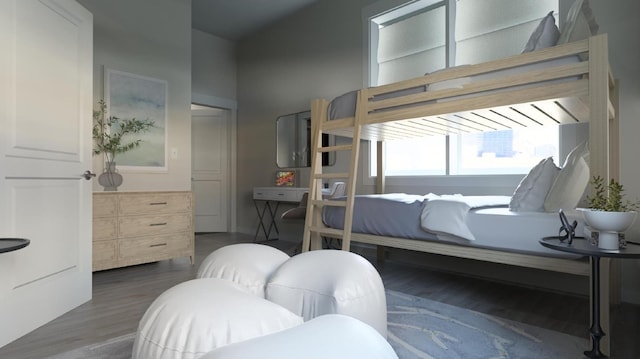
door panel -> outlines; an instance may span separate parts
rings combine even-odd
[[[40,150],[68,154],[77,154],[79,150],[78,136],[79,130],[78,121],[81,114],[78,110],[81,96],[79,84],[80,74],[77,69],[79,49],[78,39],[81,35],[77,20],[63,8],[54,2],[31,1],[20,1],[17,8],[16,37],[16,98],[15,147],[24,150]],[[55,114],[56,121],[51,121],[51,114]],[[34,99],[37,99],[38,106],[34,106]],[[76,141],[67,141],[71,136]],[[33,131],[36,127],[40,131]]]
[[[18,251],[0,254],[0,317],[6,325],[0,326],[0,347],[85,302],[91,298],[91,182],[82,178],[82,172],[91,169],[92,61],[92,15],[73,0],[13,0],[0,2],[0,46],[3,50],[0,60],[0,237],[23,237],[31,240],[30,245]]]
[[[65,181],[47,180],[33,180],[29,181],[7,181],[13,193],[12,199],[15,216],[15,232],[27,238],[39,238],[34,240],[23,250],[16,252],[16,258],[23,262],[31,262],[28,266],[24,266],[14,277],[16,287],[40,280],[54,273],[61,273],[71,268],[78,266],[80,240],[78,231],[70,230],[78,227],[77,221],[79,206],[71,206],[65,213],[65,217],[51,214],[60,211],[60,204],[70,202],[78,203],[79,186],[83,183],[78,180]],[[33,218],[38,218],[38,225],[34,225]],[[40,259],[34,262],[32,258]],[[65,235],[51,235],[52,233]],[[62,252],[61,248],[67,249]]]
[[[228,232],[228,216],[229,192],[228,186],[229,167],[228,151],[229,111],[211,108],[212,109],[192,110],[192,189],[194,193],[195,213],[195,232]]]

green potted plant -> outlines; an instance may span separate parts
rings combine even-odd
[[[638,203],[625,199],[624,186],[614,179],[610,179],[609,183],[605,185],[604,179],[599,176],[593,176],[590,182],[593,186],[593,195],[587,197],[588,208],[581,209],[586,224],[598,233],[598,247],[605,249],[619,249],[619,234],[625,231],[632,225],[635,220],[637,215]]]
[[[142,141],[141,139],[131,139],[130,135],[142,133],[149,131],[154,125],[154,121],[148,120],[139,120],[135,118],[128,119],[124,119],[114,116],[107,116],[106,104],[102,98],[98,103],[98,110],[94,110],[93,115],[93,129],[92,133],[94,141],[93,155],[104,154],[106,166],[103,173],[98,178],[99,183],[104,186],[106,191],[115,190],[122,182],[122,176],[117,172],[115,158],[117,154],[126,152],[139,146]]]
[[[603,178],[599,176],[593,176],[590,182],[593,186],[594,194],[593,196],[587,196],[588,208],[599,211],[616,212],[622,212],[637,211],[639,204],[624,198],[624,186],[612,178],[607,186],[605,186]]]

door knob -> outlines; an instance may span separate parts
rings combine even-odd
[[[96,177],[96,174],[91,172],[92,171],[88,170],[84,172],[82,176],[87,180],[91,180],[94,177]]]

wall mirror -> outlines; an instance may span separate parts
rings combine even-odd
[[[311,167],[311,153],[310,149],[311,143],[311,116],[310,111],[306,111],[278,117],[276,121],[276,163],[279,168],[306,167]],[[335,162],[335,153],[322,153],[322,160],[323,166],[332,166]],[[323,134],[323,146],[329,146],[335,144],[335,136],[326,134]]]

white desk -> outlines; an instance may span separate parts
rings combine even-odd
[[[259,218],[259,222],[254,238],[257,239],[261,228],[266,240],[278,238],[269,238],[273,229],[276,235],[279,235],[275,217],[279,206],[281,202],[294,203],[299,203],[305,193],[308,192],[308,188],[294,187],[254,187],[253,192],[253,198],[255,207]],[[268,229],[266,226],[268,221]]]

